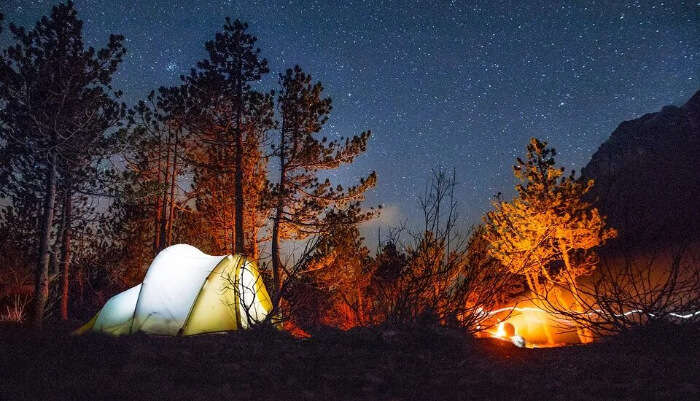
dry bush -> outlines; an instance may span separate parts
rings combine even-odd
[[[325,325],[345,329],[368,324],[366,305],[370,301],[366,290],[372,273],[373,263],[368,250],[353,219],[344,219],[345,212],[335,212],[327,217],[333,220],[334,224],[329,225],[330,229],[318,236],[315,248],[305,264],[292,276],[284,295],[286,306],[296,325],[305,329],[315,329]]]
[[[24,321],[27,316],[27,309],[30,304],[31,297],[20,294],[15,294],[9,297],[9,301],[4,310],[0,314],[0,321],[5,322],[13,322],[20,323]]]
[[[500,268],[500,264],[487,254],[481,228],[462,232],[458,228],[457,203],[454,197],[455,177],[446,175],[444,171],[434,171],[431,183],[420,200],[420,205],[423,212],[423,231],[416,233],[399,227],[390,234],[391,239],[380,254],[372,288],[374,296],[371,320],[376,323],[385,322],[397,325],[407,325],[429,322],[462,328],[472,332],[486,329],[487,311],[494,308],[511,283],[512,275]]]
[[[293,267],[284,272],[284,280],[279,296],[274,301],[273,321],[306,329],[327,325],[345,329],[357,326],[388,324],[398,326],[411,326],[427,323],[461,328],[471,332],[488,329],[489,311],[496,307],[511,290],[515,276],[488,254],[482,228],[463,230],[458,229],[457,203],[454,197],[455,178],[437,170],[419,203],[423,213],[423,225],[417,233],[403,226],[393,228],[373,260],[361,249],[365,249],[355,225],[332,224],[333,230],[317,237],[304,248],[293,262],[282,265]]]
[[[310,306],[317,302],[317,294],[309,290],[309,276],[314,270],[314,256],[318,248],[320,240],[318,236],[313,236],[300,243],[299,247],[292,250],[288,255],[286,260],[281,264],[282,274],[279,291],[270,293],[272,304],[272,310],[262,324],[272,324],[278,326],[286,326],[290,324],[300,315],[311,313]],[[259,268],[267,289],[273,288],[271,277],[271,266],[263,263]]]
[[[649,246],[644,249],[618,246],[606,250],[606,254],[600,260],[596,273],[578,285],[578,295],[562,287],[552,287],[545,296],[538,297],[546,310],[560,317],[571,320],[600,336],[615,334],[658,323],[693,324],[700,321],[700,248],[697,243],[692,245],[689,241],[667,246]],[[572,311],[567,303],[574,300],[584,306],[583,311]]]

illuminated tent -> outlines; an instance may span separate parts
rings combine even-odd
[[[185,244],[180,244],[166,248],[158,254],[151,264],[142,283],[110,298],[99,312],[87,323],[74,333],[81,334],[90,331],[119,335],[141,332],[160,335],[187,335],[234,330],[248,327],[263,320],[273,307],[255,263],[239,255],[217,256],[206,255],[196,248]]]

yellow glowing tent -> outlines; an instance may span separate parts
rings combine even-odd
[[[162,335],[187,335],[234,330],[248,327],[263,320],[272,309],[272,305],[255,263],[239,255],[217,256],[206,255],[196,248],[185,244],[180,244],[166,248],[157,255],[150,266],[142,283],[110,298],[103,307],[88,323],[76,330],[75,335],[90,331],[118,335],[140,332]]]

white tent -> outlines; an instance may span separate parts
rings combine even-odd
[[[206,255],[196,248],[185,244],[180,244],[166,248],[158,254],[151,264],[142,283],[110,298],[92,320],[75,332],[79,334],[90,331],[119,335],[140,332],[163,335],[184,335],[233,330],[245,328],[264,319],[272,308],[270,299],[254,262],[238,255],[218,256]]]

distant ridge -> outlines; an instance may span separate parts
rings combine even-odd
[[[623,122],[614,130],[609,139],[602,144],[582,171],[584,177],[595,179],[596,183],[592,196],[597,199],[597,205],[608,218],[608,223],[620,230],[620,239],[640,243],[672,241],[690,236],[696,238],[700,237],[700,90],[681,107],[665,106],[659,112],[647,114],[637,119]]]

